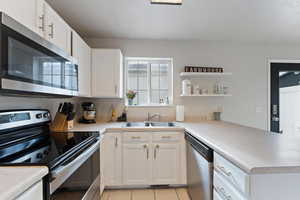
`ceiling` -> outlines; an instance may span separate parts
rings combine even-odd
[[[86,37],[103,38],[155,39],[184,40],[245,41],[272,42],[278,43],[283,42],[300,43],[300,0],[183,0],[183,6],[150,5],[149,0],[47,0],[64,18],[68,23],[82,35]]]

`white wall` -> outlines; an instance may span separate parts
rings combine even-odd
[[[88,43],[95,48],[121,48],[124,56],[159,57],[170,57],[174,59],[174,104],[185,104],[187,119],[198,119],[209,113],[213,112],[219,104],[224,104],[223,120],[239,123],[244,125],[266,129],[267,127],[267,102],[268,96],[267,91],[268,79],[267,75],[268,71],[267,63],[268,59],[300,59],[300,46],[264,45],[266,44],[234,44],[218,42],[179,41],[140,40],[112,39],[93,39],[89,38]],[[222,66],[227,71],[233,72],[231,83],[232,85],[231,92],[234,97],[220,98],[202,98],[184,99],[179,97],[181,90],[181,83],[179,73],[182,72],[185,65],[193,65]]]

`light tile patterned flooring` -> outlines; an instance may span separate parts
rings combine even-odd
[[[147,189],[127,190],[108,190],[104,191],[103,196],[102,194],[101,200],[190,200],[186,188],[172,188],[168,189]]]

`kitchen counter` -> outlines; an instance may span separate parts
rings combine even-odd
[[[271,132],[230,123],[213,121],[204,121],[206,122],[188,123],[190,122],[180,123],[176,123],[181,127],[173,128],[125,128],[125,123],[111,123],[81,124],[77,124],[72,131],[99,131],[103,133],[106,131],[138,131],[147,130],[152,131],[175,130],[185,130],[187,131],[212,148],[216,152],[223,156],[249,174],[274,173],[300,173],[300,137],[291,137],[283,135],[273,134]]]
[[[20,195],[24,192],[31,186],[42,179],[44,176],[48,174],[48,168],[46,167],[37,167],[33,166],[35,167],[0,167],[0,199],[10,200],[14,199]]]

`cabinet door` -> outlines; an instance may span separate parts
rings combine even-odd
[[[151,161],[149,145],[146,143],[139,143],[137,144],[123,144],[123,181],[125,185],[150,185],[151,181]]]
[[[104,163],[105,159],[104,160],[105,156],[105,150],[104,141],[102,140],[100,144],[100,196],[101,196],[103,192],[105,187],[104,172],[104,167],[105,167]]]
[[[54,9],[52,9],[46,2],[45,4],[46,25],[45,32],[46,30],[46,39],[47,39],[54,44],[66,52],[66,53],[71,54],[71,29],[67,23],[56,13]]]
[[[45,11],[46,7],[46,3],[45,0],[36,0],[36,26],[37,32],[40,36],[45,37],[46,37],[46,15]]]
[[[79,86],[79,95],[83,97],[90,97],[91,95],[91,49],[79,35],[74,31],[73,32],[73,43],[72,56],[76,58],[78,60]]]
[[[16,20],[17,21],[30,29],[36,32],[37,32],[36,23],[36,0],[9,0],[1,0],[0,3],[0,10]]]
[[[122,71],[123,67],[123,58],[120,50],[116,49],[93,49],[92,52],[92,97],[122,98],[123,84],[123,75]]]
[[[151,184],[174,184],[178,183],[181,174],[180,165],[181,156],[180,151],[180,144],[176,143],[172,144],[160,143],[162,144],[153,144],[153,180],[152,178],[153,183]]]
[[[118,186],[122,184],[122,138],[120,133],[106,133],[104,137],[104,151],[103,156],[104,154],[104,170],[103,174],[104,178],[105,186]]]

